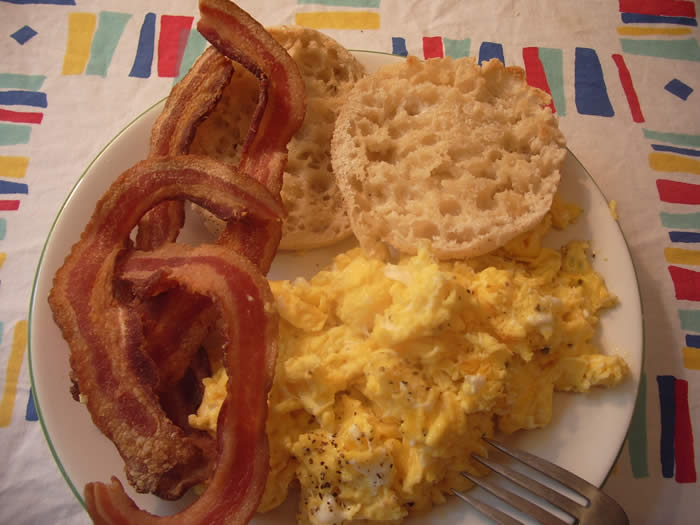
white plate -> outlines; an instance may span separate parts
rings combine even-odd
[[[606,199],[583,167],[570,153],[564,165],[561,191],[566,199],[577,203],[585,209],[583,219],[565,232],[552,234],[549,241],[558,245],[569,239],[589,239],[596,254],[594,265],[620,300],[620,305],[602,316],[601,343],[606,352],[621,354],[630,365],[632,377],[615,389],[598,389],[588,394],[556,394],[552,423],[547,429],[517,433],[511,440],[513,444],[551,460],[599,486],[603,484],[616,460],[626,435],[636,399],[643,353],[642,313],[635,271],[625,240],[617,222],[612,219]],[[58,215],[42,253],[33,289],[30,316],[29,363],[37,410],[51,451],[68,484],[82,504],[82,489],[87,482],[97,480],[108,481],[112,474],[123,478],[123,463],[112,443],[97,430],[84,406],[72,400],[70,393],[68,349],[52,317],[47,300],[53,276],[89,219],[97,200],[120,173],[146,156],[151,126],[162,109],[163,101],[142,114],[116,137],[91,164],[77,183]],[[270,276],[277,279],[313,274],[330,260],[331,255],[347,247],[347,243],[330,250],[318,250],[301,255],[280,253],[275,261]],[[487,523],[485,518],[458,501],[451,501],[426,515],[406,522],[412,524],[435,522],[447,524]],[[130,490],[138,505],[155,513],[171,513],[187,502],[168,503],[149,495],[139,495]],[[256,523],[294,523],[294,502],[288,501],[281,509],[255,519]],[[402,58],[378,53],[354,52],[370,71],[381,65]],[[203,227],[190,219],[183,234],[193,239],[205,235]]]

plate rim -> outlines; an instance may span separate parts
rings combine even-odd
[[[28,315],[28,332],[27,347],[30,388],[41,429],[52,456],[64,480],[83,509],[87,510],[84,498],[72,481],[56,451],[45,422],[39,398],[37,394],[33,365],[32,337],[32,320],[36,303],[39,278],[46,253],[58,222],[80,184],[85,180],[89,171],[108,149],[141,118],[167,99],[167,94],[142,111],[129,122],[104,145],[82,172],[71,188],[55,215],[45,239],[37,262],[32,285]],[[634,274],[636,286],[636,295],[639,299],[641,337],[640,376],[636,386],[635,399],[626,430],[615,457],[602,480],[599,488],[603,488],[610,478],[628,439],[632,421],[638,405],[641,388],[641,376],[644,372],[644,366],[646,355],[646,341],[645,318],[638,270],[629,243],[619,220],[615,220],[617,228],[624,242]],[[568,146],[566,146],[567,151],[581,167],[602,197],[609,203],[609,200],[594,177]],[[350,53],[380,55],[402,59],[407,58],[400,55],[379,51],[349,48]]]
[[[624,242],[634,274],[637,292],[639,300],[641,336],[641,347],[640,366],[639,370],[640,376],[636,386],[635,399],[634,405],[628,422],[624,438],[621,442],[615,458],[603,479],[599,488],[602,489],[610,478],[626,444],[639,401],[639,396],[641,391],[642,377],[646,355],[646,337],[645,326],[644,305],[642,299],[639,273],[635,264],[633,253],[618,218],[614,220]],[[598,183],[582,162],[578,158],[567,146],[568,151],[581,166],[604,199],[610,204],[610,201],[601,188]]]

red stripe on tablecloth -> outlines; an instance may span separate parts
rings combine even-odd
[[[675,480],[680,483],[695,483],[697,480],[695,465],[693,435],[688,402],[688,383],[686,380],[676,379],[675,384],[675,439],[674,443],[675,459]]]
[[[19,200],[0,200],[0,211],[14,211],[18,209],[19,207]]]
[[[425,59],[434,58],[440,58],[444,57],[442,37],[437,37],[423,37],[423,51]]]
[[[619,54],[613,54],[612,57],[618,69],[619,76],[634,122],[640,123],[645,121],[641,108],[637,94],[632,81],[631,75],[627,67],[623,57]]]
[[[695,17],[696,13],[694,3],[690,1],[658,0],[619,0],[619,11],[624,12],[653,15],[670,16]]]
[[[700,204],[700,185],[686,183],[663,179],[658,179],[656,182],[659,195],[661,200],[665,202],[683,204]]]
[[[192,16],[182,16],[162,15],[161,20],[160,33],[158,43],[158,77],[176,77],[179,73],[180,63],[182,59],[193,20]]]
[[[0,107],[0,121],[18,123],[41,124],[43,117],[43,113],[37,112],[20,112],[2,109]]]
[[[551,96],[551,92],[543,65],[539,57],[539,49],[536,47],[525,47],[522,51],[526,73],[526,80],[529,85],[543,90]],[[552,100],[547,107],[551,108],[553,113],[557,111]]]
[[[676,298],[680,300],[700,301],[700,273],[695,271],[671,265],[668,269],[674,285]]]

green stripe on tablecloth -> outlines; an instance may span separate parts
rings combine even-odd
[[[644,136],[648,139],[662,141],[681,146],[691,146],[700,147],[700,135],[684,134],[678,133],[660,132],[647,129],[643,129]]]
[[[646,374],[642,371],[637,401],[631,422],[628,437],[628,447],[632,471],[635,479],[649,477],[647,453],[647,438],[646,397],[647,393],[646,380]]]
[[[17,89],[31,91],[36,91],[40,90],[46,77],[43,75],[30,75],[6,73],[0,73],[0,88],[5,89]]]
[[[648,40],[628,39],[622,38],[620,40],[623,52],[630,54],[645,56],[674,59],[696,61],[700,61],[700,50],[697,40],[694,38],[679,40]]]
[[[690,213],[685,214],[681,213],[675,213],[661,212],[660,215],[662,225],[667,228],[680,229],[700,229],[700,212]]]
[[[471,41],[469,38],[458,40],[446,38],[443,38],[443,42],[445,55],[454,58],[459,58],[469,56],[470,50]]]
[[[115,51],[127,23],[133,15],[126,13],[103,11],[99,15],[99,21],[97,29],[92,40],[90,56],[85,73],[89,75],[98,75],[106,78],[108,68],[110,65]]]
[[[9,124],[0,123],[0,146],[26,144],[28,143],[31,135],[31,126],[27,125]]]
[[[562,116],[566,115],[566,102],[563,79],[563,53],[561,49],[551,48],[544,48],[540,47],[538,52],[539,58],[544,68],[554,105],[558,114]]]
[[[681,324],[681,329],[696,332],[700,332],[700,310],[679,310],[679,316]]]

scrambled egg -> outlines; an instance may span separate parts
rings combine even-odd
[[[464,261],[437,262],[425,245],[418,254],[391,265],[365,256],[359,248],[338,256],[331,267],[309,280],[271,282],[280,316],[280,352],[269,402],[268,432],[271,452],[271,469],[260,511],[272,509],[286,499],[289,487],[299,484],[301,492],[298,521],[303,524],[337,524],[352,520],[400,520],[411,512],[427,510],[445,500],[450,488],[467,489],[469,484],[458,472],[465,470],[481,475],[484,469],[469,458],[472,453],[487,454],[481,436],[541,427],[551,420],[553,391],[586,391],[595,385],[610,386],[623,380],[628,369],[621,357],[602,355],[592,342],[600,311],[617,303],[589,262],[586,242],[571,242],[557,251],[541,247],[542,238],[552,225],[564,228],[581,210],[557,200],[541,225],[492,254]],[[206,393],[198,413],[190,417],[190,425],[213,432],[225,392],[226,372],[222,368],[205,381]]]
[[[613,200],[609,201],[608,205],[612,218],[617,221],[619,220],[619,215],[617,207],[617,202],[616,200]]]

